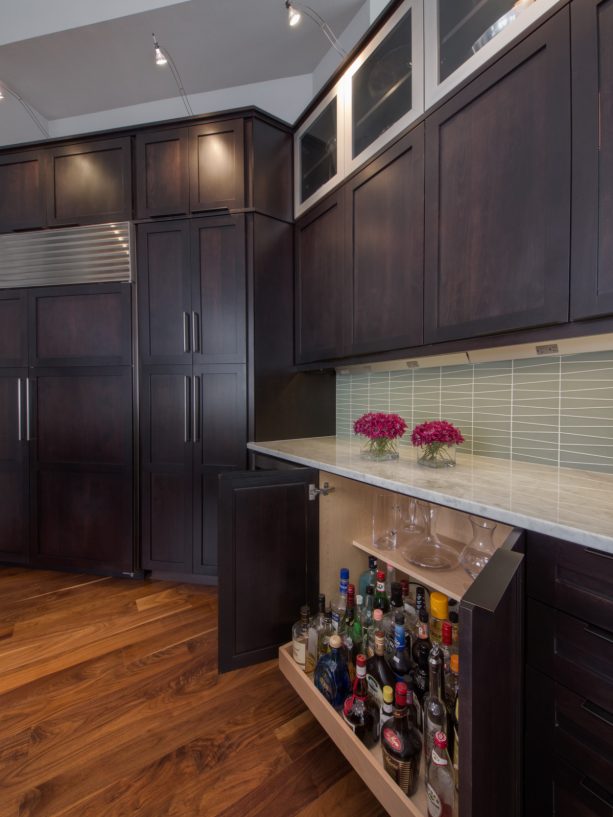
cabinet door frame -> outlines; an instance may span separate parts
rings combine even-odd
[[[613,314],[613,290],[603,293],[598,292],[600,255],[599,246],[599,199],[600,109],[598,23],[598,10],[607,0],[576,0],[571,5],[572,89],[573,111],[573,186],[571,282],[571,321]]]
[[[415,120],[424,113],[423,22],[423,0],[405,0],[348,68],[344,76],[345,89],[344,120],[344,175],[348,175],[372,157],[388,143],[397,137]],[[412,108],[400,118],[356,156],[352,157],[352,140],[353,136],[352,119],[352,77],[400,21],[409,11],[411,14],[411,60],[412,64],[411,87]]]
[[[68,226],[127,221],[132,220],[132,172],[131,137],[113,137],[97,141],[76,143],[47,148],[46,177],[47,212],[47,222],[49,226]],[[122,202],[118,210],[101,212],[94,214],[83,214],[76,212],[69,217],[59,217],[54,215],[56,198],[55,185],[54,162],[56,158],[103,151],[118,148],[121,152],[121,168]]]
[[[137,132],[135,146],[136,207],[136,215],[140,219],[172,215],[183,215],[189,213],[189,129],[187,127],[151,132]],[[148,145],[176,140],[179,144],[180,158],[179,178],[180,204],[155,207],[148,207],[147,202],[147,176],[148,172],[146,150]]]
[[[299,485],[303,485],[305,514],[302,520],[305,532],[305,565],[303,594],[304,601],[314,605],[317,597],[319,578],[319,499],[309,500],[309,484],[318,485],[318,471],[310,468],[298,468],[288,471],[257,471],[233,472],[220,475],[219,524],[219,669],[223,672],[276,658],[279,646],[287,640],[287,632],[280,641],[240,653],[236,649],[236,605],[237,589],[235,579],[237,571],[237,561],[235,547],[236,514],[235,491],[240,490],[275,488]],[[258,616],[255,609],[252,626],[257,629]],[[289,617],[298,615],[293,611],[284,610],[289,624]],[[262,588],[263,605],[266,602],[267,588]]]
[[[12,460],[6,460],[0,463],[0,472],[7,473],[14,473],[21,484],[21,498],[22,522],[23,526],[21,547],[15,551],[4,550],[0,541],[0,561],[21,564],[27,563],[29,559],[29,473],[27,429],[28,416],[27,409],[28,369],[24,367],[15,368],[2,366],[0,370],[0,379],[15,379],[16,388],[15,393],[17,428],[12,431],[17,434],[17,456]]]
[[[41,228],[47,224],[47,202],[46,193],[47,171],[47,152],[42,150],[0,154],[0,165],[7,165],[25,163],[33,161],[38,162],[39,170],[39,188],[36,196],[37,202],[37,212],[29,218],[9,220],[0,226],[0,232],[7,233],[17,230],[27,230]]]
[[[225,211],[245,208],[246,173],[245,168],[244,119],[230,119],[189,126],[189,195],[190,209],[191,213],[203,213],[210,210],[220,210]],[[199,168],[198,147],[198,137],[203,136],[211,136],[221,131],[227,132],[232,131],[234,138],[234,147],[236,154],[237,171],[233,193],[230,198],[222,199],[214,196],[203,200],[199,195],[198,172]]]
[[[0,289],[0,300],[14,300],[19,301],[19,309],[21,316],[19,332],[20,332],[20,345],[23,352],[21,357],[13,358],[3,358],[0,364],[0,367],[5,368],[27,367],[29,363],[29,352],[28,347],[29,335],[28,312],[28,289]]]
[[[188,365],[192,363],[193,338],[191,244],[190,239],[190,222],[186,220],[173,220],[166,222],[156,222],[138,225],[137,236],[138,267],[137,272],[138,288],[137,292],[139,352],[141,365]],[[149,234],[170,233],[178,231],[182,233],[182,248],[184,255],[184,264],[181,277],[183,290],[182,306],[183,332],[183,351],[172,355],[155,355],[150,352],[150,330],[148,255],[147,238]],[[181,319],[177,314],[177,321]]]
[[[424,342],[431,343],[470,338],[568,322],[570,273],[570,189],[571,185],[570,92],[565,97],[564,90],[570,85],[569,12],[564,8],[429,116],[426,121],[426,197]],[[440,253],[440,132],[443,125],[514,72],[520,66],[545,49],[549,50],[555,64],[561,63],[565,67],[566,76],[550,69],[549,74],[557,79],[556,93],[551,95],[560,102],[552,118],[552,132],[567,134],[555,148],[561,162],[568,170],[566,178],[558,178],[558,174],[549,173],[558,181],[555,220],[566,223],[565,229],[548,230],[547,245],[550,251],[546,272],[544,302],[543,307],[505,315],[480,318],[447,326],[438,326],[439,267]]]
[[[133,349],[132,328],[132,285],[127,283],[109,284],[95,284],[40,287],[35,287],[27,289],[28,299],[29,366],[40,368],[55,368],[67,366],[90,367],[131,365]],[[104,294],[117,294],[121,300],[122,337],[120,342],[121,352],[118,356],[84,357],[64,357],[40,359],[37,350],[37,325],[36,316],[37,298],[66,297],[82,295],[102,295]]]
[[[346,271],[345,326],[344,357],[369,353],[375,353],[419,346],[423,345],[423,318],[424,238],[424,184],[425,162],[424,131],[423,125],[418,125],[377,158],[343,185],[345,215],[345,239],[344,262]],[[354,203],[354,193],[404,154],[410,151],[421,168],[419,192],[421,199],[421,216],[415,228],[420,232],[421,242],[421,252],[416,265],[420,267],[419,278],[420,291],[419,300],[419,323],[417,327],[407,326],[404,335],[384,340],[358,343],[354,341],[354,315],[355,293],[353,240],[355,228]],[[381,313],[381,321],[385,325],[385,314]],[[376,272],[372,269],[371,274],[375,276]]]

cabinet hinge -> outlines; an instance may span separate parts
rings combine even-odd
[[[322,488],[317,488],[316,484],[309,484],[309,501],[315,501],[320,494],[326,496],[335,491],[334,487],[330,486],[328,482],[324,482]]]

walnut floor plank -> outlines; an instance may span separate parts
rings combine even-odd
[[[217,609],[215,588],[172,583],[110,579],[13,568],[0,569],[0,817],[259,817],[339,817],[349,810],[357,817],[383,817],[383,811],[302,704],[273,662],[219,676],[217,670]]]

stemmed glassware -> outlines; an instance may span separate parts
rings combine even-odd
[[[398,529],[401,523],[400,506],[397,496],[388,491],[376,493],[373,498],[372,525],[372,546],[381,550],[395,550],[397,546]]]
[[[454,569],[459,564],[459,553],[452,547],[440,541],[436,534],[436,519],[438,511],[438,506],[428,503],[425,508],[425,525],[424,534],[418,538],[402,551],[403,556],[411,563],[423,568],[446,570]]]

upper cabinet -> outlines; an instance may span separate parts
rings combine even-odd
[[[47,223],[51,226],[82,224],[129,220],[132,216],[132,191],[131,142],[129,137],[52,147],[47,150]]]
[[[611,218],[613,203],[613,2],[609,0],[574,0],[571,6],[573,85],[573,205],[571,319],[579,319],[613,314],[613,225]]]
[[[564,8],[426,119],[426,253],[425,276],[425,341],[432,342],[459,339],[567,321],[570,253],[570,115],[569,12]]]
[[[138,133],[136,139],[136,193],[137,217],[142,218],[189,213],[188,127],[151,132],[147,131]]]
[[[0,233],[14,230],[39,228],[45,225],[46,219],[44,188],[44,167],[45,155],[43,151],[29,151],[17,153],[10,153],[0,156]]]
[[[319,200],[347,175],[373,155],[423,113],[423,25],[421,0],[405,0],[348,68],[341,78],[300,126],[295,135],[295,214],[299,215]]]
[[[192,213],[215,209],[232,210],[244,207],[245,173],[243,119],[234,119],[189,127],[190,173],[190,204]]]
[[[507,45],[546,11],[556,5],[559,0],[460,0],[427,0],[424,5],[425,25],[425,104],[427,109],[474,72],[497,52]]]

